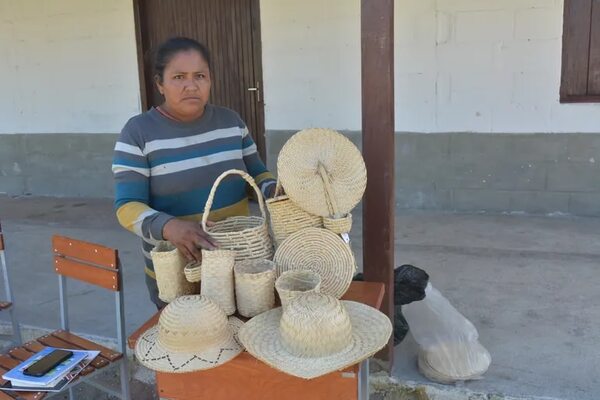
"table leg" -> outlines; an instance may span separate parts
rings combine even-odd
[[[369,400],[369,359],[366,360],[362,361],[359,365],[358,388],[358,400]]]

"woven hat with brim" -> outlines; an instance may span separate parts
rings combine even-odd
[[[490,354],[477,340],[468,342],[444,343],[431,347],[426,350],[422,349],[419,351],[418,362],[419,370],[429,379],[436,382],[447,384],[480,378],[489,368],[491,361]]]
[[[243,324],[239,319],[232,317],[228,319],[224,312],[212,301],[207,297],[200,295],[180,296],[165,307],[160,316],[158,324],[147,331],[137,340],[135,351],[136,357],[142,365],[156,371],[175,373],[181,373],[214,368],[231,360],[242,352],[243,348],[237,339],[237,332]]]
[[[279,153],[277,165],[279,179],[286,193],[293,202],[306,211],[312,214],[324,217],[342,217],[352,210],[360,201],[365,191],[367,180],[367,174],[364,160],[359,150],[353,143],[340,133],[330,129],[313,128],[303,130],[297,133],[288,140]]]
[[[248,321],[240,330],[239,337],[248,352],[271,367],[300,378],[311,379],[351,366],[371,356],[387,344],[392,332],[392,325],[388,317],[379,311],[365,304],[349,301],[340,301],[331,296],[312,292],[300,295],[292,300],[284,310],[280,307],[261,314]]]

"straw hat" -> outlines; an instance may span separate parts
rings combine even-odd
[[[487,371],[491,362],[491,357],[489,352],[477,340],[469,342],[444,343],[431,347],[426,350],[422,349],[419,351],[418,362],[419,370],[429,379],[436,382],[448,384],[458,381],[477,379]]]
[[[356,264],[354,256],[350,248],[341,237],[326,229],[320,228],[305,228],[287,237],[278,248],[275,254],[274,261],[276,263],[278,276],[289,270],[311,270],[321,275],[321,292],[339,298],[347,291],[356,270]]]
[[[240,329],[239,337],[246,350],[258,359],[275,368],[293,376],[310,379],[353,365],[371,356],[386,345],[392,333],[392,325],[388,317],[379,311],[365,304],[349,301],[339,301],[333,297],[318,293],[311,292],[300,295],[290,302],[284,311],[281,307],[262,313],[249,321]]]
[[[165,307],[160,316],[158,324],[147,331],[138,339],[135,350],[136,358],[145,366],[156,371],[175,373],[181,373],[214,368],[234,358],[242,352],[243,348],[236,339],[237,332],[243,323],[236,318],[228,318],[222,310],[206,296],[198,295],[180,296]]]
[[[324,217],[329,216],[342,216],[351,211],[360,201],[366,188],[367,176],[365,164],[361,154],[357,147],[343,135],[334,130],[317,128],[301,130],[290,138],[283,147],[278,157],[277,168],[280,181],[290,199],[303,209],[312,214]]]

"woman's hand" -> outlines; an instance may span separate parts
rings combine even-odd
[[[218,247],[217,243],[203,230],[201,225],[197,222],[187,221],[175,218],[167,222],[163,228],[163,238],[167,240],[177,247],[187,260],[200,262],[202,258],[201,249],[213,250]],[[206,224],[211,227],[211,221]]]

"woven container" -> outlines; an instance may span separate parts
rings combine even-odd
[[[150,253],[153,262],[159,293],[159,298],[164,302],[168,303],[180,296],[194,294],[198,293],[198,285],[187,281],[184,273],[185,261],[178,249],[168,242],[160,241]]]
[[[202,227],[211,237],[217,241],[221,249],[235,251],[235,257],[237,261],[252,259],[272,259],[274,251],[273,246],[268,230],[266,219],[266,214],[264,200],[261,192],[251,176],[244,171],[232,169],[221,174],[214,183],[206,203],[202,219]],[[261,212],[261,216],[236,216],[217,222],[212,226],[208,227],[207,223],[216,191],[221,181],[229,175],[239,175],[253,188],[256,194]]]
[[[206,250],[202,250],[201,283],[201,294],[208,297],[220,307],[228,315],[232,315],[236,311],[234,291],[233,270],[235,262],[235,252],[228,250],[216,250],[210,251]]]
[[[282,307],[285,309],[291,300],[303,293],[314,292],[320,292],[321,280],[320,275],[315,272],[308,270],[295,270],[282,273],[276,281],[275,286],[281,302]]]
[[[306,228],[291,235],[278,247],[274,259],[277,266],[278,275],[289,270],[310,270],[319,274],[322,280],[320,292],[339,298],[343,296],[349,287],[356,270],[356,262],[350,246],[338,235],[326,229],[318,228]]]
[[[194,261],[187,264],[184,269],[184,273],[186,277],[186,279],[190,282],[200,282],[201,278],[201,264]]]
[[[323,217],[323,224],[324,228],[329,230],[337,234],[342,234],[350,232],[352,225],[352,214],[348,213],[346,216],[339,218]]]
[[[268,310],[273,308],[275,299],[274,290],[275,276],[276,278],[275,264],[269,260],[247,260],[235,264],[234,269],[236,302],[238,311],[240,315],[250,318]]]
[[[291,201],[289,197],[281,194],[281,185],[278,180],[276,188],[276,194],[274,198],[266,200],[266,205],[269,212],[271,227],[276,245],[278,245],[291,234],[306,227],[323,227],[323,222],[321,217],[308,213]]]

